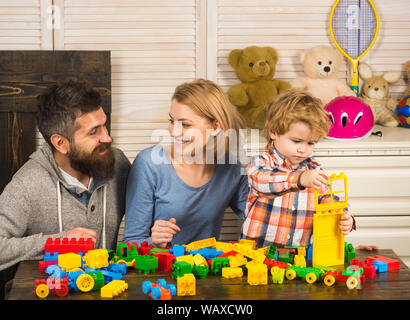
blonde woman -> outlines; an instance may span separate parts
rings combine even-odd
[[[247,177],[245,173],[241,174],[241,166],[238,160],[239,131],[244,126],[236,110],[231,106],[220,87],[211,81],[201,79],[179,85],[174,92],[169,113],[169,132],[172,142],[167,146],[159,144],[141,151],[135,159],[130,172],[127,185],[124,241],[140,243],[146,241],[160,247],[165,247],[168,243],[177,244],[187,244],[193,241],[219,236],[225,209],[229,206],[243,220],[248,190]]]

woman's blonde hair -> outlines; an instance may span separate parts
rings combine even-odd
[[[239,130],[245,128],[244,122],[235,108],[231,104],[220,86],[210,80],[204,79],[196,79],[196,80],[178,85],[175,90],[172,98],[181,103],[188,106],[197,114],[213,123],[217,121],[220,125],[223,131],[234,130],[239,142]],[[225,155],[230,150],[226,146],[229,145],[229,136],[225,136]],[[215,156],[216,154],[217,148],[215,143]]]
[[[267,112],[265,126],[264,130],[268,141],[267,148],[273,147],[273,142],[270,137],[270,133],[273,132],[279,135],[282,135],[289,131],[291,124],[298,122],[303,122],[307,124],[313,132],[319,135],[319,139],[327,135],[331,124],[321,100],[312,96],[305,91],[293,89],[289,89],[278,96],[267,105]]]

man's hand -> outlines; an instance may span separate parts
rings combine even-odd
[[[173,217],[169,221],[163,220],[156,220],[151,230],[152,243],[157,246],[163,248],[165,248],[167,244],[168,243],[172,241],[173,237],[176,233],[180,231],[180,228],[176,225],[176,221]]]
[[[91,237],[95,244],[97,240],[97,235],[95,231],[94,230],[80,227],[76,228],[66,231],[66,234],[67,238],[75,238],[77,239],[82,238],[86,239]]]

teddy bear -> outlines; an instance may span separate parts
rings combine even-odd
[[[235,71],[236,75],[242,83],[235,84],[228,90],[227,94],[230,101],[238,110],[246,124],[250,128],[263,129],[265,124],[267,103],[273,99],[279,94],[290,88],[290,84],[285,81],[273,79],[276,70],[276,66],[278,59],[278,52],[273,48],[268,46],[264,47],[250,46],[243,49],[235,49],[231,51],[228,57],[228,61]]]
[[[402,96],[402,98],[406,97],[406,96],[410,95],[410,60],[405,63],[405,68],[407,75],[407,80],[409,81],[409,85],[408,86],[404,92]]]
[[[305,90],[315,97],[320,99],[323,103],[323,107],[336,97],[343,96],[356,96],[355,92],[342,80],[337,78],[337,74],[343,62],[343,57],[338,50],[330,46],[320,45],[303,51],[299,58],[300,63],[302,64],[305,75],[304,77],[299,77],[291,81],[292,88]]]
[[[388,71],[383,73],[383,75],[375,76],[370,66],[367,63],[361,62],[358,68],[360,78],[364,80],[361,92],[361,98],[372,110],[375,119],[375,123],[388,127],[395,127],[399,125],[397,117],[395,114],[394,110],[398,102],[397,100],[389,96],[389,84],[397,82],[401,76],[401,71]]]

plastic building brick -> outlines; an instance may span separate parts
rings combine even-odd
[[[215,246],[217,250],[222,250],[224,254],[225,253],[231,251],[232,251],[234,246],[233,243],[229,243],[219,242],[217,241]]]
[[[400,261],[398,260],[393,259],[382,256],[376,255],[374,257],[377,261],[386,262],[388,265],[388,271],[395,270],[399,270],[400,268]]]
[[[192,268],[192,272],[196,278],[202,279],[206,278],[206,277],[209,272],[209,267],[208,265],[204,266],[200,266],[194,265]]]
[[[75,238],[70,239],[66,238],[61,239],[59,238],[47,238],[44,251],[45,252],[55,253],[56,252],[62,254],[71,252],[78,253],[80,252],[84,254],[90,250],[94,249],[94,243],[91,238],[87,238],[87,241],[83,238],[79,238],[78,240]]]
[[[181,245],[174,245],[171,249],[170,251],[175,257],[176,258],[180,256],[186,255],[185,254],[185,247]]]
[[[208,266],[206,259],[200,254],[199,253],[194,256],[193,257],[194,265],[199,266]]]
[[[306,260],[310,262],[312,261],[313,251],[313,246],[311,245],[309,246],[308,247],[306,256]]]
[[[172,266],[174,259],[175,261],[175,256],[169,252],[155,252],[151,255],[158,258],[158,270],[168,271],[172,271]]]
[[[225,258],[214,258],[212,261],[211,269],[211,273],[214,275],[222,275],[222,268],[229,267],[229,258],[227,257],[223,257]]]
[[[140,272],[144,272],[144,274],[147,274],[151,272],[155,272],[155,271],[158,267],[158,259],[156,256],[146,255],[140,255],[135,259],[135,263],[134,268]]]
[[[267,283],[268,269],[266,264],[263,264],[257,263],[255,264],[248,264],[247,267],[248,271],[248,275],[247,279],[249,284],[252,285],[266,285]]]
[[[90,268],[98,269],[101,268],[107,267],[109,263],[108,262],[108,255],[109,257],[107,250],[103,249],[94,249],[96,250],[91,250],[87,252],[83,258],[85,264]]]
[[[239,240],[239,244],[242,244],[246,246],[247,246],[251,247],[249,248],[255,250],[256,248],[256,242],[255,240],[241,239]]]
[[[191,295],[196,295],[196,281],[195,277],[192,273],[188,273],[183,276],[177,278],[177,295],[180,296],[184,296],[188,295],[193,296]]]
[[[46,273],[50,276],[48,277],[56,278],[60,279],[65,277],[66,274],[67,276],[67,272],[62,270],[58,265],[50,265],[45,269],[45,273]]]
[[[142,284],[142,290],[144,294],[148,294],[151,299],[156,300],[170,300],[172,296],[175,296],[177,292],[175,285],[171,284],[167,284],[165,279],[159,279],[158,278],[157,283],[155,283],[148,281],[144,281]]]
[[[234,256],[230,256],[228,257],[229,261],[229,265],[232,267],[238,267],[246,264],[247,263],[247,259],[241,254],[237,254]]]
[[[388,265],[387,263],[382,261],[375,260],[371,263],[375,266],[376,270],[376,272],[379,273],[387,272],[388,270]]]
[[[178,279],[177,278],[182,276],[187,273],[192,273],[192,267],[189,263],[182,261],[181,262],[177,262],[173,264],[172,269],[173,270],[172,274],[171,274],[174,279]]]
[[[241,277],[243,276],[243,272],[242,268],[238,267],[225,267],[223,268],[222,269],[222,277],[230,279],[231,278],[236,278]]]
[[[176,257],[176,262],[184,261],[192,265],[192,267],[195,263],[194,262],[194,258],[192,254],[188,255],[186,255],[178,257]]]
[[[285,269],[280,268],[277,266],[273,266],[270,271],[272,276],[272,282],[275,284],[282,284],[284,279],[285,273]]]
[[[281,262],[288,263],[293,263],[293,260],[294,256],[289,252],[291,251],[284,251],[280,250],[282,251],[278,251],[278,258],[277,260]]]
[[[127,273],[127,266],[124,264],[110,264],[106,267],[101,269],[106,270],[111,272],[118,273],[124,275]]]
[[[58,257],[58,264],[61,268],[61,269],[65,271],[69,271],[76,268],[80,268],[82,264],[82,258],[79,254],[73,253],[67,253],[63,254],[59,254]]]
[[[149,242],[145,241],[144,242],[143,241],[138,249],[138,253],[141,255],[150,255],[150,253],[151,249],[155,248],[154,245],[148,245],[148,243]]]
[[[201,248],[203,249],[191,250],[189,253],[193,255],[199,254],[203,256],[206,260],[209,260],[219,256],[223,254],[222,250],[217,250],[214,248]]]
[[[329,177],[330,187],[330,192],[318,194],[316,190],[314,196],[315,212],[313,216],[313,253],[312,262],[313,266],[318,265],[330,266],[339,265],[344,265],[344,256],[345,250],[344,245],[345,241],[344,236],[341,232],[339,225],[340,218],[344,213],[344,209],[348,208],[347,180],[345,175],[342,171],[339,175],[333,174]],[[334,190],[336,181],[343,180],[344,190]],[[325,201],[318,202],[321,197]]]
[[[302,255],[295,255],[294,258],[294,265],[299,266],[306,267],[306,260],[304,256]]]
[[[119,295],[121,293],[128,289],[128,284],[123,280],[113,280],[100,289],[100,291],[101,297],[106,298],[112,298]]]
[[[275,256],[277,251],[277,247],[273,245],[271,245],[270,244],[269,249],[266,255],[266,258],[270,259],[274,259]]]
[[[278,261],[272,259],[268,259],[266,258],[264,262],[268,267],[269,271],[270,269],[276,266],[282,269],[286,269],[290,267],[291,265],[291,264]]]
[[[305,258],[307,254],[306,251],[306,247],[298,247],[297,250],[297,254],[300,255],[305,256]]]
[[[355,258],[356,258],[356,253],[353,245],[345,242],[345,263],[350,263],[351,260]]]
[[[187,249],[185,250],[189,252],[192,250],[196,250],[209,247],[215,247],[216,243],[216,238],[212,237],[214,238],[210,238],[192,242],[185,247]]]
[[[245,256],[257,261],[261,263],[263,263],[266,257],[266,256],[256,251],[244,246],[237,243],[236,242],[233,246],[233,250]]]

